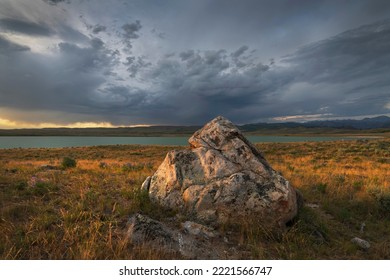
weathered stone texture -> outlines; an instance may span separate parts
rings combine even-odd
[[[260,152],[253,146],[231,122],[222,117],[217,117],[195,133],[189,140],[190,150],[175,150],[168,153],[163,162],[153,176],[142,186],[148,190],[151,199],[168,208],[186,211],[193,214],[198,221],[205,223],[222,223],[232,219],[241,219],[252,215],[256,215],[272,226],[283,226],[297,215],[297,197],[295,189],[291,187],[290,183],[271,167]]]

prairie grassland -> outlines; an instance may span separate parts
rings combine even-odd
[[[54,149],[18,149],[0,150],[0,259],[173,259],[181,257],[172,253],[151,249],[144,245],[132,245],[125,238],[127,220],[132,213],[140,212],[163,221],[177,214],[151,203],[146,195],[138,190],[144,179],[155,171],[168,151],[179,147],[147,146],[128,145]],[[237,226],[225,226],[221,231],[232,231],[236,243],[254,259],[390,259],[390,139],[365,140],[311,143],[270,143],[257,145],[273,167],[284,175],[303,195],[306,203],[295,222],[284,233],[274,234],[263,227],[243,222]],[[349,241],[356,236],[369,241],[372,247],[367,250],[360,249]],[[63,157],[75,158],[77,167],[61,167]]]

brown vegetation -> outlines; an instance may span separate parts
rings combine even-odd
[[[82,148],[44,149],[16,149],[0,150],[0,259],[159,259],[180,257],[161,251],[152,250],[144,246],[134,246],[125,239],[126,222],[131,214],[141,212],[161,221],[176,215],[150,203],[147,195],[138,190],[145,178],[153,173],[172,147],[131,145],[127,146],[105,146]],[[243,222],[238,225],[227,225],[220,229],[223,233],[229,233],[242,250],[250,252],[249,258],[282,259],[390,259],[390,139],[308,143],[274,143],[257,145],[271,165],[304,194],[306,204],[295,223],[283,234],[275,234],[262,227]],[[368,240],[372,244],[369,250],[360,249],[349,241],[355,236]],[[65,157],[77,160],[77,165],[64,168],[62,164]]]

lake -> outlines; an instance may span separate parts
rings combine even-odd
[[[97,137],[67,136],[0,136],[0,149],[21,148],[51,148],[76,147],[106,145],[125,145],[130,144],[153,145],[174,145],[183,146],[188,145],[188,137]],[[319,137],[297,136],[248,136],[247,139],[253,143],[260,142],[299,142],[316,141],[350,140],[357,139],[357,137]]]

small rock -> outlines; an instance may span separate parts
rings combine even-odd
[[[360,231],[360,233],[363,233],[364,231],[364,229],[366,225],[364,222],[361,224]]]
[[[370,248],[370,243],[368,241],[361,239],[357,237],[353,237],[355,238],[351,239],[351,242],[355,244],[361,248],[366,250]]]
[[[187,221],[181,225],[183,226],[183,227],[188,233],[196,236],[201,235],[208,238],[212,238],[217,236],[216,232],[214,231],[210,228],[200,224],[194,222],[188,221]]]
[[[135,214],[129,218],[127,233],[127,237],[130,242],[135,245],[144,245],[155,250],[162,250],[171,253],[177,254],[189,259],[221,259],[223,256],[222,251],[226,250],[230,247],[229,244],[223,243],[212,230],[202,225],[190,222],[183,223],[183,226],[188,229],[184,231],[155,220],[141,214]],[[191,231],[198,234],[197,235],[189,233]],[[215,236],[215,239],[209,239]],[[230,258],[234,258],[234,256],[229,256]]]
[[[172,234],[170,230],[166,226],[159,222],[141,214],[136,214],[129,218],[129,225],[127,233],[127,237],[131,240],[132,243],[137,244],[141,244],[147,241],[152,241],[158,244],[163,245],[171,245],[175,242]]]
[[[313,209],[319,208],[319,205],[314,203],[307,203],[306,206]]]
[[[149,191],[150,184],[151,180],[151,176],[148,176],[143,183],[141,187],[141,191]]]

